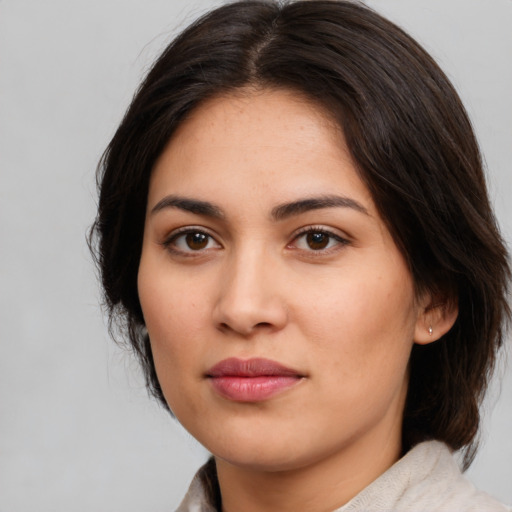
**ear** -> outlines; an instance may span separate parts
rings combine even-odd
[[[443,298],[440,300],[434,300],[430,294],[422,301],[424,305],[420,305],[415,329],[414,342],[421,345],[425,345],[438,340],[452,328],[458,316],[458,303],[456,298],[450,299]]]

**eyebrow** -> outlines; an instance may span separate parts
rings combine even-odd
[[[171,195],[165,197],[156,204],[151,210],[151,214],[154,214],[166,208],[176,208],[199,215],[221,219],[224,219],[224,214],[221,208],[209,202],[178,196]]]
[[[367,209],[358,202],[353,199],[347,197],[334,195],[327,195],[316,197],[306,198],[291,202],[284,203],[273,208],[271,212],[272,219],[279,221],[313,210],[337,207],[349,208],[369,216]],[[152,215],[166,208],[176,208],[199,215],[220,219],[224,219],[225,215],[222,209],[211,202],[178,196],[173,195],[169,195],[160,200],[151,210]]]
[[[366,215],[370,215],[369,214],[366,208],[358,202],[348,197],[333,195],[328,195],[324,196],[307,198],[276,206],[271,213],[273,219],[278,220],[283,220],[293,216],[301,214],[311,210],[337,207],[350,208]]]

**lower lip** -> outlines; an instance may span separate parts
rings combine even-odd
[[[210,378],[213,388],[222,396],[230,400],[242,402],[256,402],[266,400],[295,385],[302,379],[298,376],[262,376],[250,377],[230,376],[214,377]]]

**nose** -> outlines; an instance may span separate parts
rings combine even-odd
[[[258,332],[274,332],[280,330],[287,324],[288,314],[284,299],[284,290],[280,284],[280,272],[277,264],[261,253],[247,251],[229,262],[229,266],[222,277],[222,282],[219,287],[219,295],[213,311],[214,321],[218,329],[225,332],[233,332],[243,336],[248,337]]]

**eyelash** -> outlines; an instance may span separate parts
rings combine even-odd
[[[293,238],[292,243],[294,243],[302,237],[306,237],[310,234],[320,234],[328,237],[328,245],[333,240],[337,242],[334,247],[322,248],[317,250],[311,249],[304,249],[305,252],[312,256],[320,256],[331,253],[342,247],[350,244],[350,241],[323,227],[319,226],[309,226],[299,231]]]
[[[202,228],[190,226],[186,226],[171,233],[162,243],[163,246],[172,253],[188,257],[197,257],[205,250],[195,250],[191,249],[187,250],[178,249],[175,244],[178,239],[187,235],[202,235],[207,237],[207,245],[212,240],[220,246],[213,236]]]
[[[349,240],[342,237],[323,227],[317,226],[310,226],[304,228],[294,235],[290,244],[287,244],[287,248],[304,251],[303,252],[311,256],[319,256],[331,253],[344,246],[350,244]],[[161,243],[166,249],[175,254],[187,257],[196,257],[201,255],[206,250],[213,249],[207,247],[194,250],[189,247],[189,250],[177,249],[176,242],[181,237],[188,235],[202,235],[207,238],[206,242],[207,246],[212,240],[220,247],[220,245],[213,236],[202,228],[190,226],[179,229],[174,232]],[[291,246],[303,237],[314,234],[319,234],[328,237],[327,246],[326,248],[312,249],[302,249]],[[333,240],[337,242],[334,247],[328,247]]]

